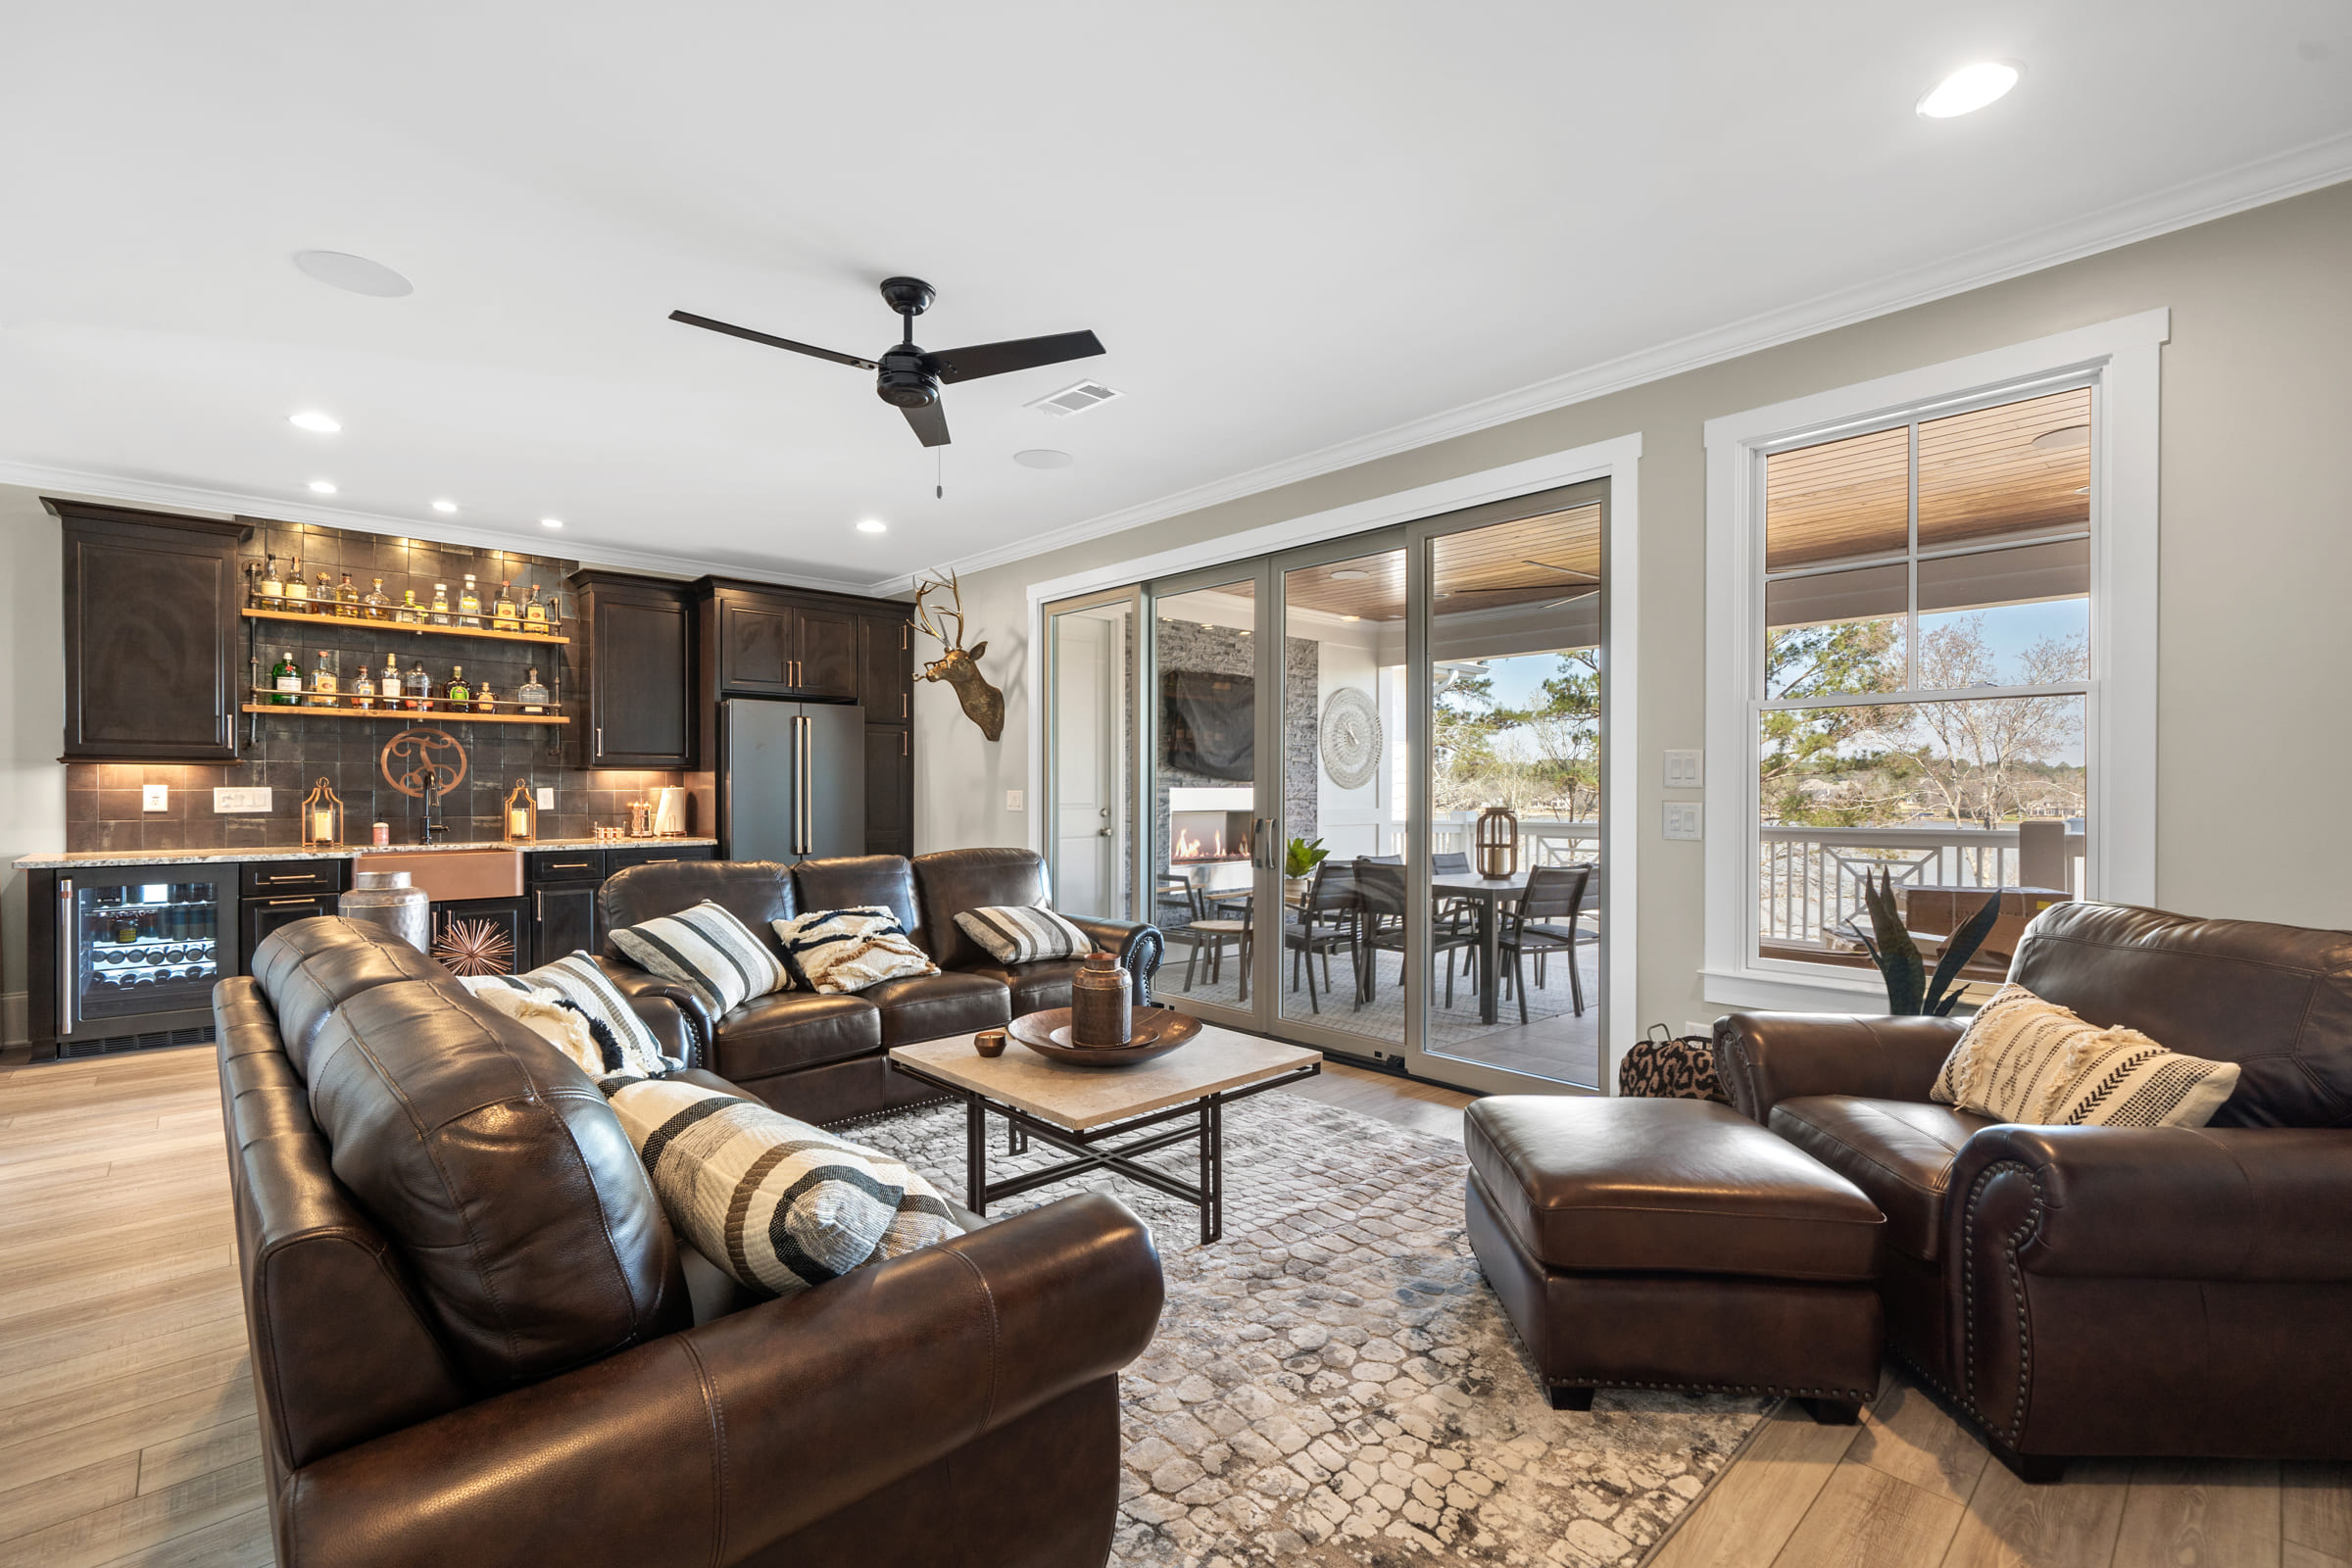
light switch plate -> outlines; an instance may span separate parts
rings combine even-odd
[[[1703,787],[1703,750],[1668,750],[1664,752],[1665,765],[1664,787],[1695,789]]]
[[[1020,811],[1024,809],[1024,791],[1015,789],[1005,791],[1005,809],[1009,811]]]
[[[545,810],[553,810],[556,805],[555,792],[552,787],[539,787],[535,792],[536,803],[539,808]]]
[[[1669,840],[1700,840],[1702,836],[1702,805],[1696,802],[1666,802],[1664,806],[1664,837]]]
[[[269,787],[247,788],[217,788],[213,790],[213,810],[219,814],[256,812],[266,813],[272,809],[271,798],[272,792]]]
[[[161,784],[147,784],[142,786],[142,810],[146,812],[160,812],[170,810],[169,786]]]

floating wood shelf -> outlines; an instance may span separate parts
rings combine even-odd
[[[422,635],[439,635],[561,647],[570,641],[564,636],[494,630],[488,627],[475,628],[347,617],[339,614],[261,611],[246,609],[239,612],[248,620],[289,623],[316,626],[357,627],[374,630],[408,632]]]
[[[404,720],[419,723],[444,722],[535,725],[566,725],[570,721],[567,715],[488,713],[455,710],[368,710],[250,703],[241,706],[244,713],[283,717],[320,717],[346,719]]]

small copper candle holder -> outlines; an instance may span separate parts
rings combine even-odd
[[[974,1037],[973,1046],[978,1054],[984,1057],[993,1058],[1002,1055],[1006,1047],[1007,1037],[1006,1031],[1000,1029],[978,1031]]]

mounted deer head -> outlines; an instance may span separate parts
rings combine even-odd
[[[965,629],[958,579],[952,570],[945,581],[933,578],[918,582],[915,610],[918,628],[943,646],[943,656],[923,666],[919,679],[946,682],[955,688],[963,710],[990,742],[1000,741],[1004,717],[1004,693],[984,679],[976,662],[989,646],[985,640],[967,651],[961,646]],[[926,603],[932,593],[946,593],[951,608],[934,609]]]

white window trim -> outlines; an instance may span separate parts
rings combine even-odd
[[[1817,965],[1755,959],[1752,941],[1758,803],[1747,697],[1761,636],[1753,588],[1758,575],[1757,451],[1800,432],[1832,434],[1841,423],[1861,426],[1934,400],[1974,396],[2046,376],[2092,371],[2100,413],[2094,423],[2093,495],[2099,509],[2093,542],[2090,695],[2086,703],[2090,803],[2085,890],[2089,897],[2132,905],[2154,902],[2155,864],[2160,350],[2169,337],[2169,309],[2158,310],[1707,421],[1707,743],[1717,762],[1707,769],[1706,815],[1717,827],[1706,848],[1703,996],[1718,1005],[1799,1010],[1884,1010],[1884,989],[1875,976]]]

